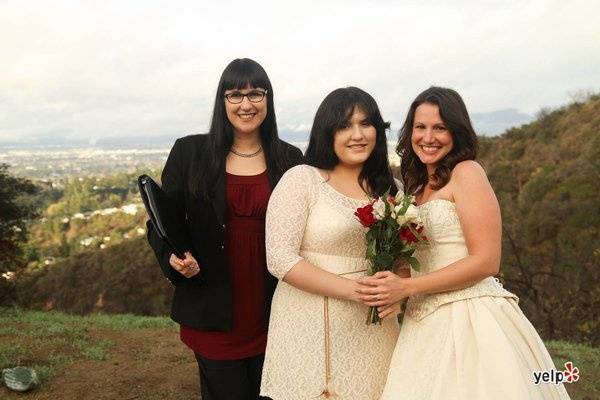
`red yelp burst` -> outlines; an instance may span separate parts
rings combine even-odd
[[[579,369],[576,367],[574,367],[572,362],[567,362],[564,364],[565,368],[564,375],[565,377],[567,382],[571,383],[576,382],[579,380]]]

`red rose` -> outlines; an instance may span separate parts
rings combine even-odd
[[[399,234],[401,241],[411,243],[415,243],[419,241],[419,240],[408,227],[403,227],[405,228],[401,229]],[[419,227],[415,224],[411,223],[412,228],[417,232],[418,232],[420,235],[423,230],[423,226]],[[421,236],[423,239],[427,239],[425,237]]]
[[[363,226],[368,228],[376,222],[376,220],[373,214],[373,206],[371,203],[363,207],[358,208],[354,214],[356,216],[357,216],[360,222]]]

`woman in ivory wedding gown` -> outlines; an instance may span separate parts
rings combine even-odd
[[[411,270],[411,278],[402,278],[387,272],[359,280],[364,285],[359,291],[365,304],[383,307],[409,297],[406,311],[381,400],[492,399],[552,400],[569,398],[563,384],[534,383],[534,372],[556,369],[549,354],[535,329],[520,310],[517,297],[503,288],[494,276],[500,265],[501,225],[499,206],[483,169],[475,161],[476,137],[464,104],[458,93],[450,89],[431,87],[419,95],[411,106],[400,136],[398,151],[402,158],[402,178],[408,193],[414,193],[429,245],[419,249],[415,255],[422,265],[419,271]]]
[[[273,297],[265,360],[262,377],[261,395],[277,400],[337,399],[342,400],[375,400],[381,395],[392,352],[398,335],[398,324],[393,318],[385,319],[382,325],[365,325],[368,309],[358,299],[356,279],[364,276],[367,268],[365,230],[354,215],[356,208],[368,204],[370,196],[380,195],[395,183],[388,165],[385,131],[387,127],[372,96],[357,88],[336,89],[324,99],[316,114],[305,159],[306,164],[294,167],[285,174],[271,196],[266,217],[266,242],[268,269],[280,280]]]

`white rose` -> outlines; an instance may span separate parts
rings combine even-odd
[[[408,222],[415,223],[419,223],[420,221],[420,217],[418,208],[412,204],[410,204],[404,216],[405,221]]]
[[[399,214],[399,213],[402,208],[402,204],[397,204],[392,210],[392,218],[397,220],[399,224],[401,224],[399,220],[404,217]]]
[[[382,220],[385,216],[385,206],[386,208],[385,202],[380,199],[377,199],[373,205],[373,211],[374,215],[377,220]]]
[[[399,190],[395,196],[395,203],[397,204],[401,204],[404,197],[404,193],[403,192]]]
[[[406,216],[398,214],[395,219],[399,226],[401,226],[406,222],[405,217]]]

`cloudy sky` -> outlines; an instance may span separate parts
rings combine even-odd
[[[395,130],[400,127],[409,103],[420,91],[433,84],[453,87],[463,95],[469,109],[480,121],[508,115],[516,121],[525,114],[534,115],[540,108],[564,105],[579,91],[600,91],[600,2],[587,0],[455,1],[352,0],[332,1],[236,1],[0,1],[0,143],[42,143],[53,138],[94,143],[110,138],[147,139],[178,136],[206,131],[218,80],[224,67],[234,58],[249,57],[263,64],[273,82],[279,127],[289,139],[307,132],[317,107],[326,94],[337,87],[353,85],[371,92]],[[494,130],[488,126],[481,122],[479,130]]]

